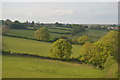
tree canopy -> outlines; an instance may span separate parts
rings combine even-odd
[[[48,41],[50,38],[50,34],[47,28],[43,27],[35,31],[34,36],[35,39],[39,40]]]
[[[60,39],[56,41],[52,44],[52,47],[50,51],[50,56],[54,58],[63,59],[67,59],[65,60],[69,59],[72,53],[71,49],[72,51],[72,45],[68,42],[66,42],[68,41],[64,39]]]
[[[109,59],[109,64],[113,59],[117,59],[118,55],[117,50],[118,52],[118,32],[116,31],[110,31],[109,33],[104,36],[96,42],[94,43],[90,43],[88,42],[83,45],[80,51],[80,54],[81,54],[78,59],[87,63],[93,64],[97,66],[102,67],[104,68],[107,62],[108,63],[107,59],[108,61]]]
[[[84,44],[85,42],[89,42],[90,38],[89,36],[85,35],[82,36],[78,38],[78,42],[81,44]]]

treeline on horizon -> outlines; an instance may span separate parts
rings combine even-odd
[[[21,22],[17,20],[13,21],[9,19],[5,19],[7,20],[0,20],[0,22],[2,25],[6,25],[10,27],[12,29],[27,29],[27,27],[35,27],[33,28],[40,27],[52,27],[50,26],[55,27],[64,27],[68,28],[79,27],[83,27],[87,28],[90,27],[94,29],[106,29],[110,26],[113,27],[117,27],[117,25],[115,24],[66,24],[57,22],[53,23],[35,23],[34,21],[30,22],[29,21],[23,22]],[[91,27],[92,26],[94,27]]]

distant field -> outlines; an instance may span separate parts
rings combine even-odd
[[[84,31],[76,35],[87,35],[93,37],[101,37],[108,33],[108,31],[104,30],[86,30],[88,31]]]
[[[3,66],[2,64],[3,70],[2,68],[3,72],[2,74],[3,76],[1,77],[6,78],[54,78],[52,77],[57,78],[103,78],[106,72],[102,70],[97,69],[96,70],[93,66],[85,64],[69,63],[61,61],[51,60],[40,59],[36,58],[28,57],[12,56],[8,55],[3,55]]]
[[[57,29],[57,27],[54,29],[49,29],[49,31],[54,32],[59,32],[57,33],[50,33],[51,37],[51,40],[55,39],[53,38],[58,38],[62,36],[66,36],[72,38],[78,38],[82,35],[87,35],[91,36],[91,41],[96,41],[101,37],[105,35],[108,31],[94,30],[89,30],[81,32],[78,34],[74,36],[69,35],[71,34],[67,34],[65,33],[69,33],[72,31],[67,31],[71,29],[72,28],[67,28],[69,29],[67,30],[60,30],[65,28],[58,27]],[[34,37],[34,30],[24,30],[14,29],[10,29],[10,31],[6,34],[9,35],[17,36],[31,38],[33,39]],[[61,33],[63,34],[58,34]]]
[[[64,33],[71,33],[71,31],[64,30],[58,29],[47,29],[51,32],[55,32]]]
[[[9,35],[18,36],[23,37],[32,38],[33,40],[34,36],[34,31],[36,30],[24,30],[14,29],[10,29],[8,33],[6,34]],[[71,35],[64,34],[50,33],[51,39],[51,40],[55,38],[58,38],[64,35],[69,36]],[[60,30],[63,31],[65,32],[65,30]],[[59,31],[60,32],[58,29],[56,32]],[[55,31],[54,28],[53,30]],[[51,32],[51,29],[50,30]]]
[[[9,51],[10,49],[11,52],[24,53],[33,54],[43,56],[49,56],[50,55],[49,51],[50,52],[51,45],[52,43],[38,41],[26,39],[18,38],[11,37],[3,36],[3,50],[5,50]],[[73,45],[72,48],[73,46],[72,52],[73,50],[73,57],[79,57],[77,56],[81,53],[79,51],[81,46],[79,45]]]

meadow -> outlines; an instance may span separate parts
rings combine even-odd
[[[28,38],[34,39],[34,32],[35,30],[19,30],[19,29],[10,29],[9,32],[7,33],[7,35],[12,35],[12,36],[27,37]],[[53,40],[54,38],[58,38],[62,36],[65,35],[65,36],[71,36],[67,34],[64,34],[64,32],[63,32],[63,34],[53,33],[52,32],[50,34],[51,35],[51,40]],[[60,30],[56,30],[56,32]],[[65,31],[65,30],[61,30],[61,31]],[[52,31],[54,30],[53,28]],[[51,29],[50,29],[51,32]],[[62,33],[62,32],[61,33]]]
[[[24,53],[37,55],[44,56],[49,56],[50,55],[50,51],[52,43],[38,41],[26,39],[18,38],[11,37],[5,36],[3,36],[3,50],[10,51],[14,53]],[[73,45],[72,48],[73,46],[72,52],[73,50],[73,57],[78,57],[80,53],[79,52],[81,46],[79,45]]]
[[[25,78],[54,78],[52,77],[57,78],[98,78],[105,77],[106,71],[97,69],[90,65],[86,64],[69,63],[68,62],[53,60],[38,59],[38,58],[16,56],[8,55],[3,55],[3,78],[20,78],[18,77]]]
[[[66,28],[68,29],[64,28],[56,27],[58,28],[55,27],[54,29],[53,27],[49,29],[51,37],[50,35],[51,38],[49,39],[52,40],[56,38],[59,38],[63,36],[66,36],[73,39],[76,38],[78,38],[82,35],[87,35],[91,37],[91,41],[96,41],[101,37],[108,33],[108,31],[104,30],[87,30],[79,33],[79,34],[73,36],[69,33],[71,32],[71,28]],[[14,29],[10,29],[8,33],[6,34],[9,35],[22,37],[26,37],[29,38],[34,39],[34,31],[36,30],[31,29],[33,30],[26,30]],[[66,34],[67,33],[68,33],[70,34]]]
[[[3,74],[3,78],[20,78],[18,77],[25,78],[64,78],[104,78],[117,77],[117,73],[118,69],[117,68],[117,64],[113,64],[111,67],[104,70],[101,70],[92,65],[83,63],[71,62],[67,62],[58,60],[54,60],[38,58],[28,56],[24,56],[16,55],[17,56],[3,54]],[[10,29],[7,35],[23,37],[31,38],[32,39],[27,39],[14,37],[6,36],[2,36],[3,41],[3,45],[2,46],[4,51],[10,51],[11,53],[30,54],[47,57],[51,56],[50,55],[50,51],[52,44],[51,42],[46,42],[34,40],[30,40],[33,39],[34,39],[34,31],[36,30],[24,30],[14,29]],[[56,26],[56,30],[55,28],[50,28],[51,40],[52,40],[57,37],[66,36],[74,38],[80,37],[82,35],[87,35],[91,36],[92,40],[95,41],[99,39],[101,37],[105,35],[108,31],[94,30],[88,30],[80,33],[74,36],[71,36],[71,34],[57,34],[60,33],[64,33],[71,32],[71,30],[67,28],[66,29],[60,28],[60,31]],[[72,44],[72,51],[73,53],[71,57],[77,58],[81,53],[80,52],[81,45],[78,45]],[[57,33],[52,33],[54,32],[59,32]]]

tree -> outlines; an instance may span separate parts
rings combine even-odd
[[[105,58],[103,59],[102,60],[103,56],[101,56],[100,52],[99,54],[100,50],[99,48],[96,44],[92,43],[86,42],[82,47],[80,51],[81,54],[83,54],[79,56],[81,57],[77,58],[81,61],[85,61],[84,62],[92,64],[96,66],[102,66],[103,64],[101,63],[103,63]]]
[[[91,38],[86,35],[84,35],[82,36],[79,38],[78,37],[78,41],[80,44],[84,44],[84,43],[89,41],[90,39]]]
[[[95,30],[102,30],[102,26],[100,25],[92,25],[88,28]]]
[[[22,23],[17,20],[16,20],[11,24],[11,28],[14,29],[26,29],[28,27],[23,23]]]
[[[118,31],[110,31],[110,32],[97,41],[96,43],[101,50],[101,52],[109,55],[114,56],[114,59],[117,59],[118,53],[117,55],[118,51]]]
[[[6,19],[3,24],[3,25],[7,25],[5,26],[11,27],[12,21],[8,19]]]
[[[107,64],[112,61],[112,59],[117,59],[118,55],[117,56],[118,46],[118,32],[116,31],[111,31],[106,35],[104,36],[96,42],[94,43],[90,43],[88,42],[83,45],[80,51],[81,54],[78,59],[81,61],[85,61],[84,62],[93,64],[99,67],[105,68],[106,66],[107,65],[111,66],[109,65],[111,64]]]
[[[85,31],[86,27],[82,25],[73,24],[72,27],[73,25],[72,30],[72,35],[74,35],[79,33],[83,31]]]
[[[53,58],[63,59],[68,60],[70,57],[72,53],[71,48],[72,50],[72,45],[68,42],[66,42],[68,41],[64,39],[60,39],[56,41],[52,44],[52,47],[50,51],[50,56]]]
[[[34,36],[35,39],[39,40],[48,41],[50,38],[50,34],[47,28],[43,27],[35,31]]]

